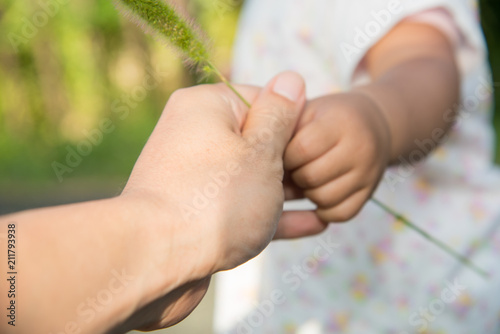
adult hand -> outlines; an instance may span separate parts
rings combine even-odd
[[[17,254],[22,257],[16,267],[23,277],[18,286],[20,293],[12,311],[23,315],[14,327],[4,322],[0,323],[0,331],[19,334],[38,332],[121,333],[137,328],[151,330],[170,326],[180,321],[194,309],[206,292],[211,274],[238,266],[255,256],[266,247],[274,235],[283,204],[283,155],[305,102],[304,82],[297,74],[284,73],[271,81],[265,88],[236,87],[254,105],[250,110],[224,85],[201,86],[178,91],[171,97],[157,126],[138,160],[124,192],[116,198],[27,211],[0,218],[0,230],[18,234],[20,242],[15,244]],[[0,281],[0,290],[5,292],[12,283]],[[8,247],[1,240],[1,249]]]
[[[301,77],[291,72],[286,72],[274,78],[263,90],[242,85],[236,87],[253,106],[250,110],[224,85],[208,85],[179,90],[172,95],[157,126],[138,160],[122,196],[136,196],[156,202],[159,216],[164,212],[169,215],[176,214],[175,235],[185,235],[198,240],[197,255],[204,275],[236,267],[254,257],[264,249],[273,237],[283,204],[283,155],[296,126],[305,101],[305,86]],[[163,236],[169,239],[171,223],[160,220],[154,223],[159,232],[166,229]]]
[[[240,86],[235,87],[253,105],[250,110],[224,85],[200,86],[177,91],[170,99],[160,120],[138,161],[121,197],[129,199],[147,200],[154,204],[155,216],[165,218],[148,222],[158,239],[151,242],[157,246],[155,253],[159,276],[168,271],[175,271],[182,282],[201,280],[215,272],[234,268],[259,254],[273,238],[282,209],[284,199],[283,186],[283,156],[287,145],[294,131],[305,102],[305,86],[301,77],[291,72],[286,72],[276,77],[262,90],[254,87]],[[201,299],[208,285],[205,280],[191,288],[179,287],[184,292],[178,295],[179,299],[172,300],[172,294],[153,302],[171,307],[175,302],[178,312],[164,312],[151,322],[143,324],[143,328],[152,329],[170,326],[189,314]]]

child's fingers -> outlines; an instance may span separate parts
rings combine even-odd
[[[301,167],[292,173],[293,181],[299,186],[305,189],[317,188],[350,172],[354,167],[350,164],[346,163],[345,155],[338,145],[328,151],[320,157]]]
[[[355,217],[363,207],[365,203],[370,197],[370,190],[364,189],[355,193],[344,201],[337,205],[333,207],[325,208],[318,208],[316,211],[317,216],[324,222],[345,222]]]
[[[331,148],[336,145],[339,140],[339,135],[331,128],[327,122],[318,119],[303,127],[295,136],[291,141],[285,153],[284,160],[285,169],[290,170],[296,169],[308,163],[324,154]]]
[[[341,177],[317,188],[304,190],[304,195],[321,208],[325,208],[334,207],[340,204],[359,191],[366,187],[357,183],[359,177],[354,173],[349,173]]]
[[[318,234],[324,231],[328,225],[321,220],[316,214],[315,212],[305,211],[298,212],[284,212],[279,222],[277,230],[273,240],[282,239],[288,239],[305,237]]]

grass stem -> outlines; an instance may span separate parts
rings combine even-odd
[[[207,66],[218,76],[220,80],[230,88],[238,97],[248,108],[251,108],[251,104],[241,95],[227,79],[218,69],[215,65],[214,67],[213,62],[207,61]]]
[[[473,263],[466,257],[456,252],[450,247],[441,241],[437,239],[411,222],[403,216],[392,209],[375,198],[372,198],[372,202],[385,211],[393,216],[399,221],[433,243],[447,253],[463,264],[467,266],[483,278],[488,278],[488,273],[482,269],[478,267]]]

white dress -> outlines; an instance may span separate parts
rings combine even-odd
[[[366,51],[400,21],[409,19],[426,22],[442,30],[455,45],[462,76],[462,99],[459,117],[447,140],[422,163],[405,162],[402,166],[389,169],[375,196],[460,253],[468,255],[473,262],[490,273],[490,278],[485,280],[369,202],[359,215],[348,224],[331,226],[320,236],[292,241],[275,242],[256,259],[230,272],[219,274],[217,281],[215,329],[217,333],[297,333],[301,334],[342,333],[350,334],[413,333],[485,334],[500,333],[500,173],[492,164],[494,133],[491,125],[492,93],[483,37],[478,24],[476,2],[464,0],[418,0],[413,1],[383,0],[250,0],[245,4],[235,49],[234,82],[262,85],[279,72],[290,69],[300,73],[306,78],[308,99],[344,90],[368,80],[363,70],[362,60]],[[417,158],[433,144],[430,137],[412,157]]]

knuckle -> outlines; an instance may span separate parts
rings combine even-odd
[[[238,160],[250,169],[256,170],[263,175],[269,175],[274,177],[278,177],[281,181],[284,175],[283,162],[282,158],[275,152],[277,151],[268,145],[261,145],[253,143],[246,143],[238,152],[236,156]]]
[[[238,149],[237,154],[237,159],[242,162],[255,164],[256,163],[260,160],[262,160],[262,156],[259,151],[259,147],[258,147],[250,142],[243,142],[240,148]]]
[[[336,221],[333,215],[330,213],[324,210],[317,210],[316,213],[320,220],[326,223],[336,222]]]
[[[306,191],[305,194],[307,198],[308,198],[320,207],[323,208],[330,206],[332,203],[331,198],[323,191],[319,190],[316,190],[312,191]]]
[[[356,216],[360,208],[354,207],[350,207],[348,208],[344,208],[340,210],[336,213],[337,218],[336,221],[341,222],[346,222],[350,220]]]
[[[351,202],[346,205],[341,205],[329,210],[321,210],[317,214],[325,217],[326,221],[343,223],[341,222],[347,222],[353,219],[358,214],[362,207],[362,205],[360,205],[356,202]]]
[[[273,132],[265,131],[265,129],[259,129],[259,131],[255,133],[251,136],[247,138],[246,142],[247,148],[248,153],[250,153],[254,160],[264,161],[275,160],[279,159],[282,163],[282,157],[283,153],[278,149],[274,143],[275,140]]]
[[[310,146],[308,142],[303,138],[305,137],[296,137],[296,139],[290,149],[293,156],[299,158],[299,157],[303,158],[307,158],[310,150]]]
[[[255,113],[261,117],[266,125],[266,131],[277,132],[281,131],[288,126],[290,120],[286,118],[287,113],[283,110],[277,106],[273,106],[269,107],[267,106],[265,107],[258,107]]]
[[[313,188],[317,185],[318,181],[317,173],[316,173],[310,169],[306,168],[305,169],[298,171],[293,174],[294,181],[301,186],[305,188]]]
[[[340,222],[345,222],[350,220],[357,216],[358,214],[361,210],[363,206],[364,200],[364,196],[359,196],[363,194],[362,193],[358,193],[357,197],[351,197],[348,203],[344,204],[340,209],[338,213],[338,217]]]
[[[170,96],[169,99],[169,103],[181,103],[190,95],[190,91],[186,88],[176,89]]]

